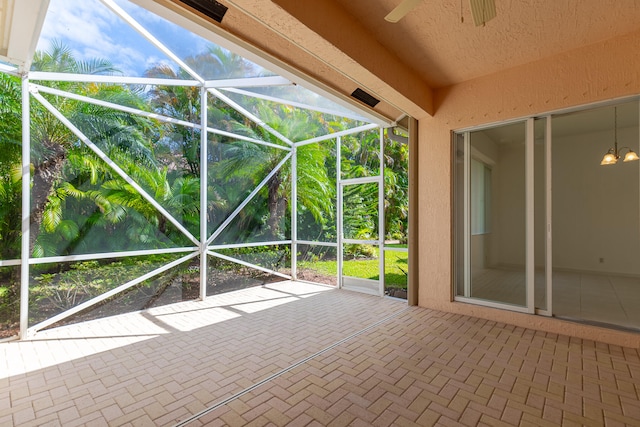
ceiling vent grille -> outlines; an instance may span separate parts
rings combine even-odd
[[[374,108],[380,101],[368,93],[363,90],[359,88],[358,88],[350,95],[353,97],[359,100],[372,108]]]
[[[221,23],[224,16],[228,9],[227,7],[220,3],[214,0],[180,0],[180,2],[198,11],[220,23]]]

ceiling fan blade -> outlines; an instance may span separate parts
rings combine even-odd
[[[493,0],[470,0],[470,5],[474,22],[476,26],[484,25],[487,22],[496,16],[495,1]]]
[[[409,12],[419,4],[423,0],[403,0],[402,2],[387,15],[386,15],[384,19],[389,22],[396,23],[401,19]]]

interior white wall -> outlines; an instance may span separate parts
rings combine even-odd
[[[544,270],[546,259],[546,225],[547,221],[546,214],[546,183],[545,146],[544,133],[540,134],[536,133],[534,145],[534,262],[537,270]]]
[[[552,164],[553,265],[555,269],[633,275],[640,275],[640,162],[603,166],[598,163],[613,141],[612,131],[604,131],[553,137]],[[472,236],[472,250],[479,252],[487,245],[488,265],[523,266],[525,257],[524,232],[525,217],[524,194],[524,145],[520,143],[495,144],[495,164],[493,168],[493,214],[491,235]],[[534,189],[535,195],[535,257],[537,266],[543,266],[545,251],[545,216],[544,193],[545,186],[544,145],[538,142],[534,147],[536,157]],[[618,131],[619,146],[632,145],[637,151],[638,141],[638,127],[628,127]],[[483,146],[490,147],[485,141]]]
[[[617,165],[601,166],[599,163],[607,149],[613,145],[612,131],[554,137],[552,153],[553,169],[553,263],[555,269],[602,272],[630,275],[640,275],[640,229],[639,170],[640,162],[623,163],[621,159]],[[618,130],[618,146],[632,145],[637,151],[639,134],[637,126]]]
[[[480,269],[489,267],[491,264],[491,243],[493,239],[493,232],[495,225],[492,218],[491,231],[486,234],[472,234],[470,241],[471,249],[471,265],[472,269]],[[473,132],[471,136],[471,156],[476,159],[492,167],[492,179],[495,166],[498,161],[498,148],[496,143],[484,133],[480,132]],[[495,183],[495,179],[493,179],[492,183]]]
[[[497,267],[515,267],[524,269],[526,247],[525,242],[525,176],[524,172],[525,164],[524,160],[525,150],[524,141],[525,137],[524,123],[516,125],[506,125],[522,127],[522,138],[499,141],[494,140],[489,134],[482,131],[472,132],[471,136],[472,156],[476,155],[481,160],[490,165],[492,169],[491,224],[490,233],[471,236],[472,267],[476,268]],[[490,132],[494,137],[500,132]]]

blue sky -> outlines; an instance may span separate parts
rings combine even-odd
[[[166,56],[98,0],[51,0],[37,49],[42,50],[49,49],[54,39],[71,48],[77,60],[86,60],[97,58],[107,58],[127,76],[142,76],[145,70],[159,63],[174,64]],[[116,3],[131,15],[158,39],[164,43],[176,54],[182,58],[204,51],[211,43],[137,6],[122,0],[116,0]]]
[[[145,71],[153,66],[164,63],[176,70],[178,66],[116,14],[99,0],[51,0],[36,50],[48,51],[54,39],[71,49],[76,60],[107,59],[126,76],[141,77]],[[123,9],[181,59],[206,51],[212,43],[126,0],[113,0]],[[339,111],[344,110],[330,101],[297,87],[281,89],[293,98],[314,104],[327,104],[326,107]]]

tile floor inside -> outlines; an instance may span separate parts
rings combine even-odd
[[[182,303],[40,332],[33,340],[0,343],[0,425],[32,426],[209,425],[372,425],[377,426],[400,425],[623,425],[640,426],[640,356],[638,350],[539,332],[484,320],[407,306],[405,302],[309,284],[284,282],[210,297],[206,301]]]
[[[633,329],[640,332],[640,278],[616,275],[579,272],[554,271],[552,275],[553,287],[552,302],[554,316],[561,318]],[[478,269],[473,271],[471,293],[473,297],[507,304],[524,305],[526,300],[525,272],[521,269],[494,268],[490,269]],[[545,274],[543,270],[535,270],[535,298],[536,308],[546,309],[546,296]]]

